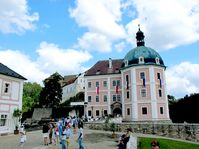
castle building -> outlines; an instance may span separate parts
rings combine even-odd
[[[133,121],[137,122],[142,121],[166,121],[170,120],[169,116],[168,103],[166,91],[166,84],[165,73],[166,67],[160,55],[153,49],[145,46],[144,37],[144,33],[139,29],[136,35],[137,43],[137,47],[129,51],[123,59],[112,59],[99,61],[85,73],[84,77],[85,81],[85,115],[89,117],[93,117],[95,118],[111,114],[115,116],[120,115],[122,116],[124,121]]]
[[[22,102],[23,88],[23,84],[26,79],[22,76],[1,63],[0,64],[0,134],[13,132],[13,131],[15,128],[16,122],[14,122],[13,116],[13,112],[15,109],[19,109],[22,110]]]

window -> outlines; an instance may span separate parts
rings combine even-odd
[[[129,91],[128,90],[126,95],[128,100],[129,98]]]
[[[125,60],[125,66],[128,66],[128,60]]]
[[[142,113],[143,115],[147,115],[147,107],[143,107],[142,109]]]
[[[160,73],[157,73],[157,79],[160,79]]]
[[[120,80],[117,80],[117,86],[120,86]]]
[[[99,82],[97,80],[96,85],[96,87],[99,87]]]
[[[107,95],[104,95],[104,102],[107,102]]]
[[[159,59],[157,56],[155,59],[156,63],[156,64],[160,64]]]
[[[129,82],[129,78],[127,74],[126,77],[126,82]]]
[[[162,91],[163,90],[159,89],[159,97],[162,97]]]
[[[96,116],[99,116],[99,110],[96,110]]]
[[[5,83],[4,93],[9,93],[10,85],[9,83]]]
[[[146,73],[142,72],[140,74],[140,79],[145,79],[145,74]]]
[[[114,103],[116,100],[116,95],[113,95],[112,99]]]
[[[127,108],[127,115],[130,115],[130,108]]]
[[[96,96],[96,102],[99,102],[99,96]]]
[[[139,64],[143,64],[144,62],[144,57],[139,57]]]
[[[88,96],[88,102],[91,102],[91,96]]]
[[[91,88],[91,82],[88,82],[88,88]]]
[[[163,114],[163,107],[160,107],[160,114]]]
[[[107,87],[107,81],[103,81],[103,86],[106,87]]]
[[[0,126],[5,126],[6,125],[7,115],[3,114],[2,116],[1,114],[0,121]]]
[[[117,95],[117,101],[121,101],[121,99],[120,95]]]
[[[146,89],[141,89],[141,97],[146,97]]]
[[[88,116],[91,116],[91,110],[88,110]]]
[[[104,115],[107,116],[108,115],[107,110],[104,110]]]
[[[116,81],[114,79],[112,82],[112,86],[116,86]]]

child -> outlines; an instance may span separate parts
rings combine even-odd
[[[20,135],[20,146],[23,147],[26,141],[26,133],[23,126],[21,126],[19,131]]]

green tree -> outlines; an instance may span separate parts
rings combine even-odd
[[[22,111],[23,113],[28,111],[35,107],[35,106],[39,105],[39,96],[42,89],[42,87],[38,84],[34,82],[35,83],[26,82],[25,84],[24,82],[23,95],[23,100]]]
[[[14,109],[13,113],[13,117],[16,129],[15,127],[16,131],[18,128],[19,122],[21,118],[22,114],[22,111],[21,110],[17,108],[18,109]]]
[[[62,99],[62,89],[60,81],[63,80],[63,77],[57,73],[52,74],[49,78],[48,78],[43,81],[44,85],[40,94],[39,101],[40,106],[43,107],[47,107],[51,108],[54,107],[58,107]]]

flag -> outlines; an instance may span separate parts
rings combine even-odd
[[[96,94],[99,94],[99,86],[97,86],[96,89]]]
[[[118,85],[116,85],[116,94],[118,94]]]
[[[127,80],[126,82],[126,88],[128,91],[129,88],[129,84]]]
[[[143,78],[143,85],[145,88],[145,78]]]
[[[162,88],[162,83],[161,79],[159,79],[160,83],[160,88]]]

